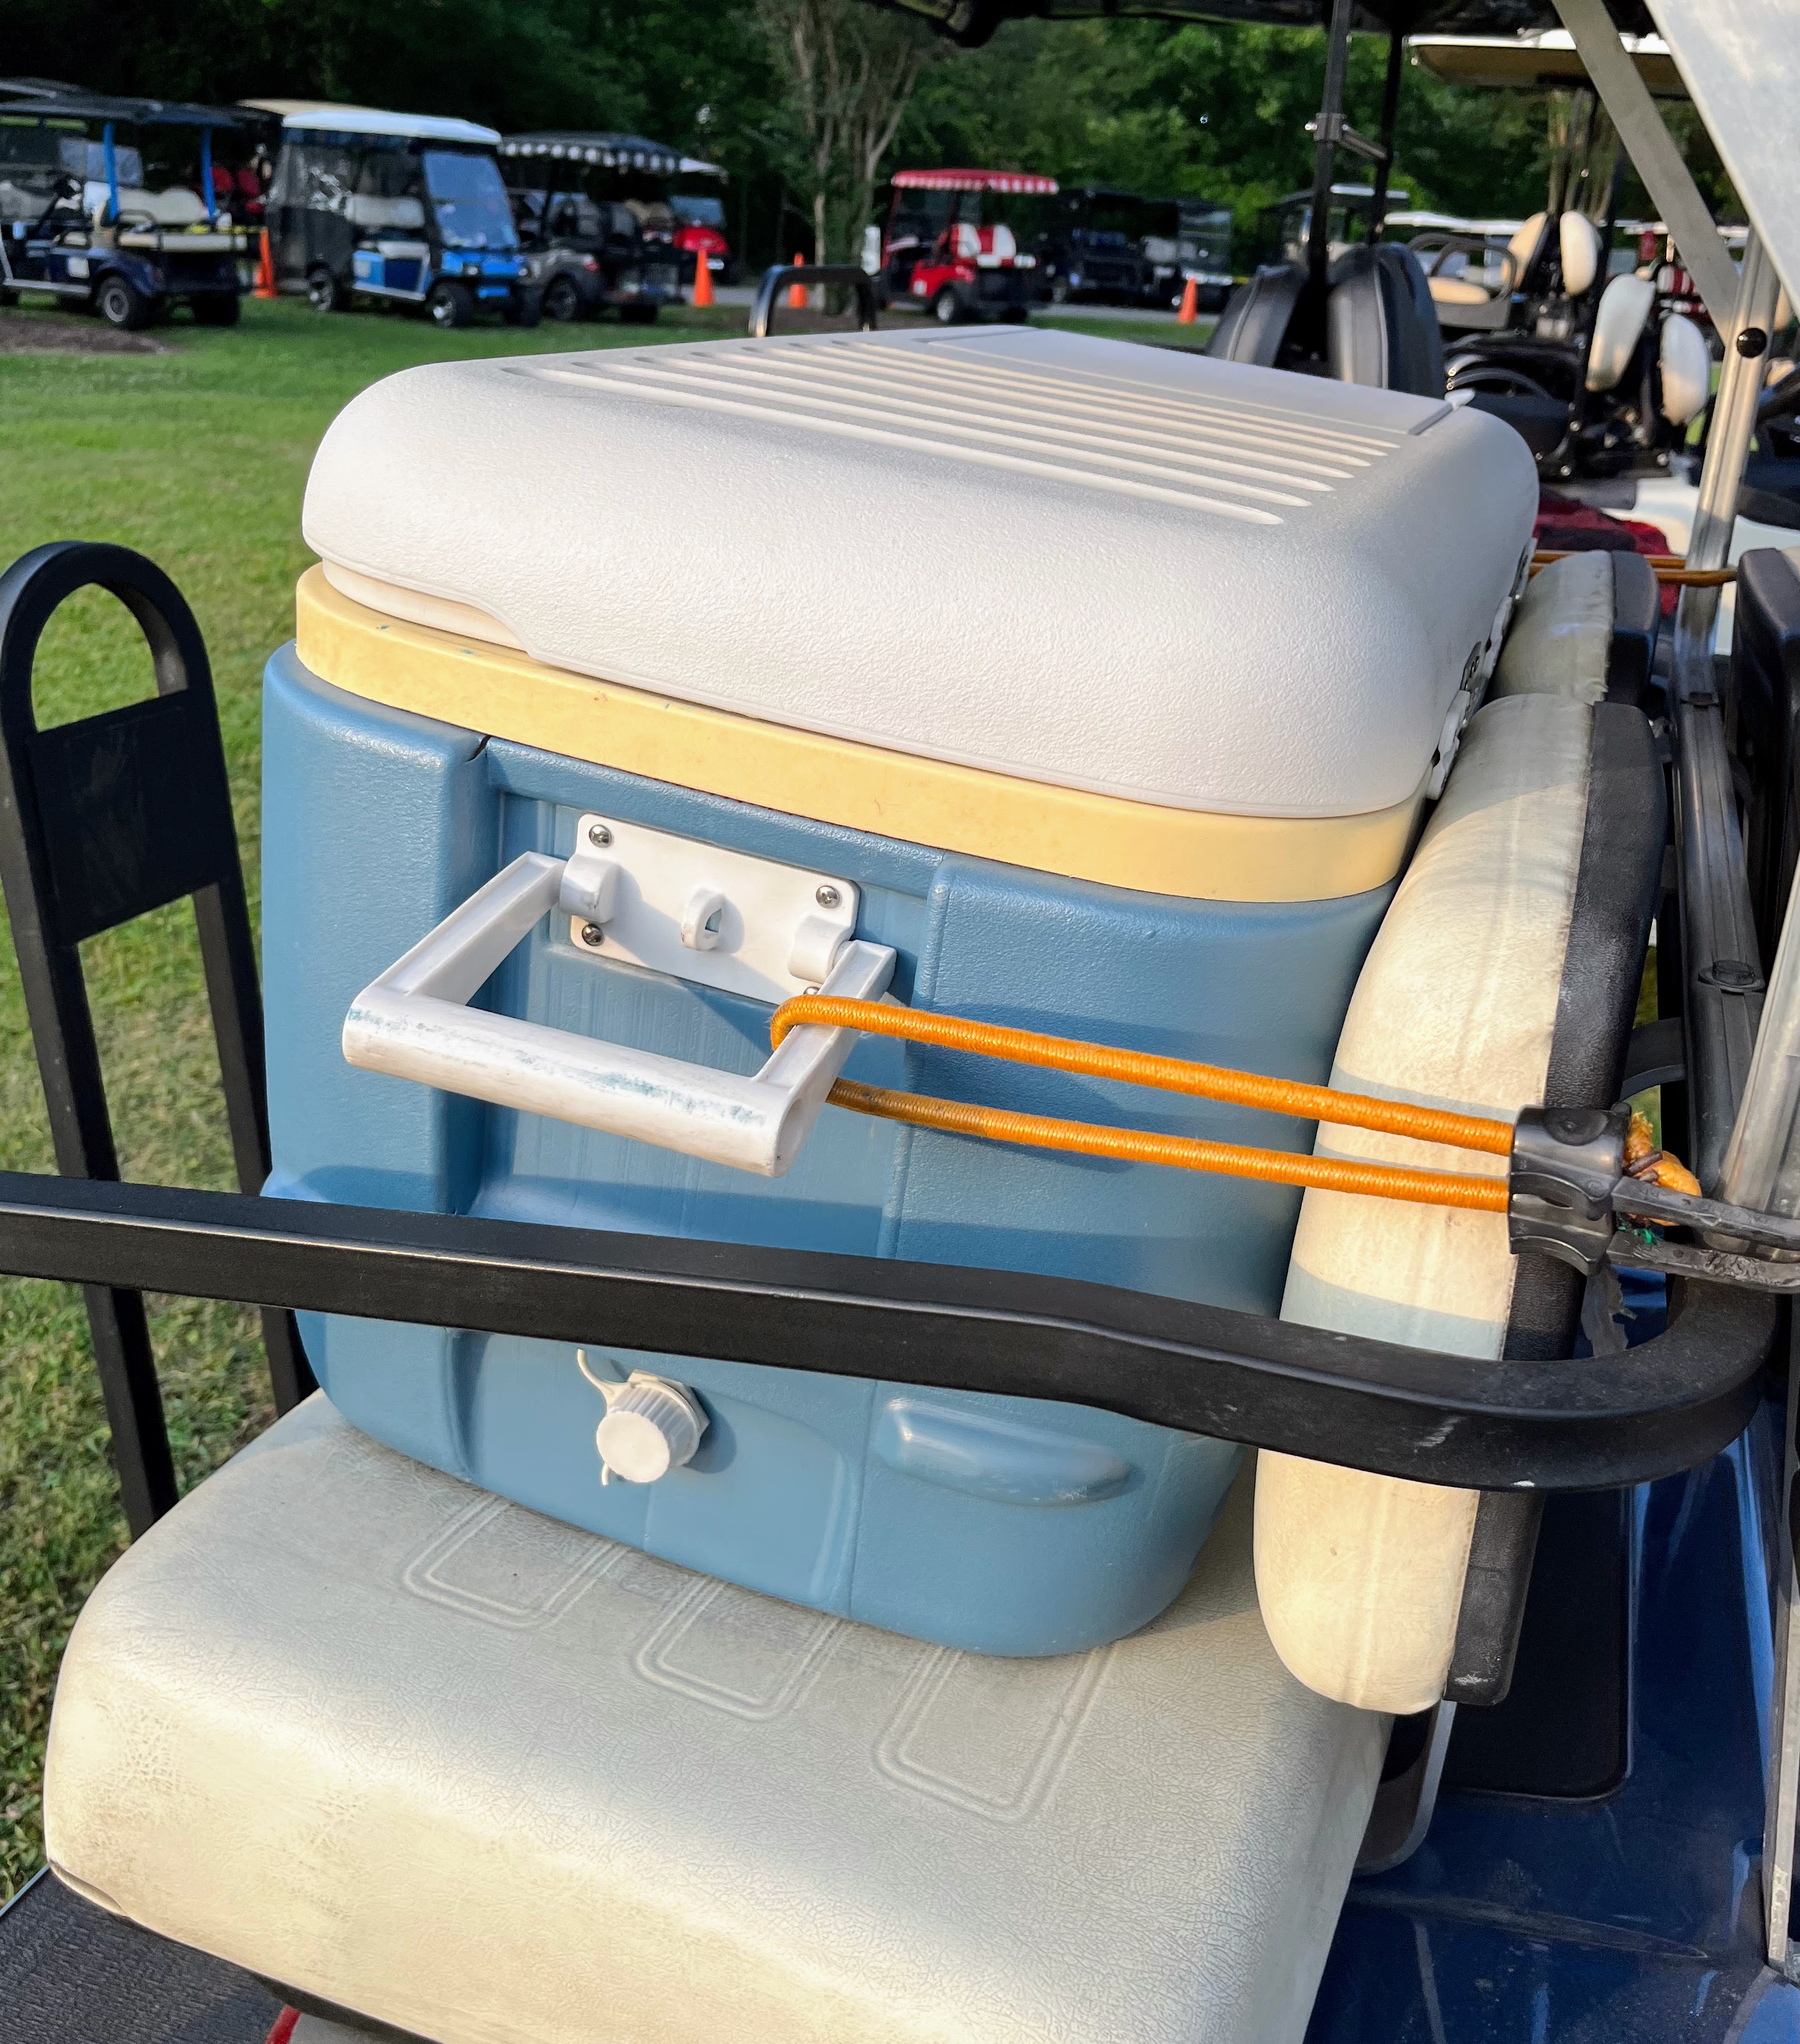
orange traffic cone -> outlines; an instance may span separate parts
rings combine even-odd
[[[261,231],[260,237],[260,252],[253,296],[259,299],[273,299],[278,297],[268,232],[265,229]]]
[[[1198,307],[1198,291],[1197,279],[1191,274],[1186,279],[1178,314],[1178,323],[1191,324],[1196,321]]]
[[[803,284],[795,281],[789,288],[787,299],[790,309],[802,310],[807,307],[809,298],[807,289]],[[794,267],[805,267],[804,254],[796,252],[794,260]]]
[[[708,252],[703,247],[695,249],[695,274],[691,302],[694,307],[710,307],[714,304],[714,295]]]

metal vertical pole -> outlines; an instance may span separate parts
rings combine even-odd
[[[105,173],[109,191],[110,221],[114,225],[117,221],[120,209],[114,124],[109,121],[103,125],[102,139]]]
[[[1322,302],[1329,260],[1329,215],[1337,141],[1342,123],[1344,93],[1353,0],[1334,0],[1328,38],[1325,77],[1321,106],[1315,129],[1315,167],[1308,248],[1309,280],[1315,302]]]
[[[1687,1046],[1694,1170],[1707,1189],[1732,1197],[1721,1174],[1740,1101],[1744,1099],[1763,1009],[1763,978],[1726,739],[1725,711],[1712,652],[1719,592],[1691,587],[1683,590],[1673,637],[1679,778],[1675,833],[1681,864]],[[1753,232],[1747,243],[1733,313],[1724,332],[1725,359],[1712,416],[1687,559],[1692,567],[1717,567],[1726,561],[1780,282]],[[1787,996],[1800,1016],[1800,955],[1796,956]],[[1744,1185],[1743,1158],[1734,1162],[1729,1185]]]
[[[1397,27],[1390,32],[1387,71],[1384,83],[1379,138],[1383,153],[1377,167],[1367,239],[1370,246],[1377,244],[1381,237],[1390,180],[1398,98],[1404,55],[1404,35]]]

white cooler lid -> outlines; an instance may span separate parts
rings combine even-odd
[[[1356,816],[1408,800],[1429,772],[1452,698],[1487,646],[1529,541],[1537,482],[1525,443],[1498,421],[1432,400],[1056,331],[1004,328],[725,341],[423,366],[381,381],[350,403],[325,436],[306,493],[305,536],[332,568],[388,585],[400,616],[409,591],[474,608],[540,662],[771,721],[1041,782],[1184,809],[1291,816]]]

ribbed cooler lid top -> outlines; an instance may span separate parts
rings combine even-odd
[[[386,378],[352,402],[325,437],[306,493],[305,536],[328,565],[475,609],[542,663],[774,722],[1048,782],[1186,809],[1293,816],[1360,815],[1410,798],[1428,770],[1449,703],[1489,636],[1530,535],[1537,480],[1525,444],[1505,425],[1441,402],[1066,332],[1002,328],[746,340],[433,365]]]

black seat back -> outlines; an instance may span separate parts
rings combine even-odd
[[[1773,960],[1800,851],[1800,574],[1784,552],[1771,549],[1747,551],[1738,563],[1732,666],[1740,734],[1750,768],[1750,793],[1745,828],[1746,863],[1757,932],[1764,959]]]
[[[1306,274],[1302,264],[1285,263],[1261,267],[1244,284],[1235,289],[1207,345],[1206,353],[1212,357],[1267,367],[1275,367],[1306,285]]]
[[[1326,307],[1326,338],[1330,372],[1340,380],[1441,398],[1445,392],[1445,367],[1440,325],[1422,268],[1411,251],[1394,244],[1352,248],[1332,267]]]

